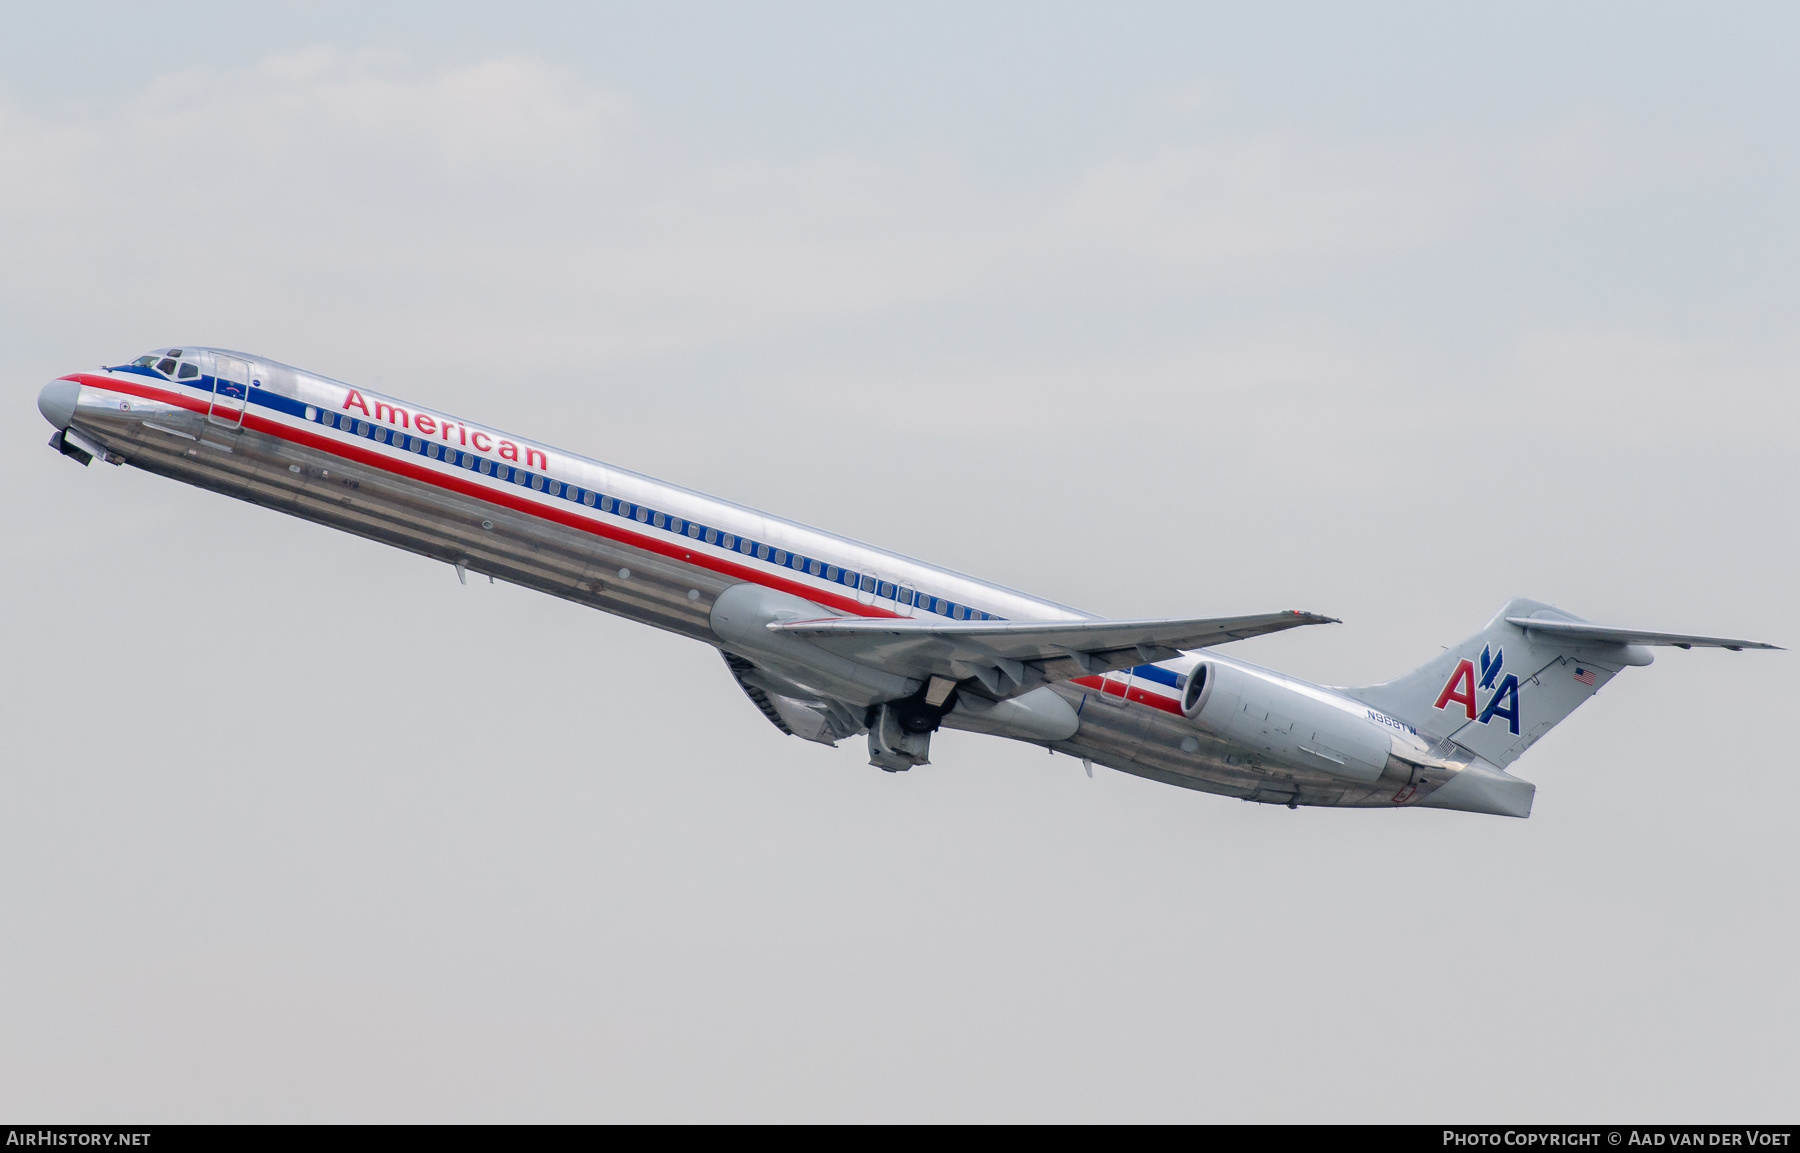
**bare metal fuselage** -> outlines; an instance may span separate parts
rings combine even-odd
[[[70,433],[103,451],[109,459],[369,538],[473,573],[516,584],[727,649],[712,623],[713,605],[726,590],[748,582],[805,598],[840,614],[1050,621],[1086,619],[1088,614],[720,500],[246,354],[187,349],[201,375],[188,382],[140,365],[72,375]],[[1029,740],[1063,753],[1164,783],[1267,803],[1383,807],[1423,803],[1457,766],[1431,771],[1427,758],[1393,759],[1376,779],[1357,781],[1268,760],[1254,748],[1182,713],[1179,690],[1196,657],[1048,685],[1079,719],[1074,735],[1052,740],[998,730],[959,706],[942,723]],[[1318,694],[1330,691],[1208,653],[1207,659],[1253,680]]]

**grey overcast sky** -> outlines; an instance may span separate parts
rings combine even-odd
[[[1795,577],[1800,416],[1800,15],[1792,5],[84,4],[0,5],[0,321],[5,761],[0,770],[0,1116],[38,1120],[1741,1120],[1791,1115],[1800,1081],[1794,653],[1669,652],[1621,678],[1514,767],[1540,787],[1530,821],[1436,812],[1285,811],[1176,790],[984,737],[941,733],[931,767],[896,777],[774,731],[707,649],[508,586],[459,585],[448,568],[126,469],[78,468],[47,450],[35,392],[58,374],[181,341],[251,349],[1110,615],[1313,609],[1347,622],[1235,645],[1235,655],[1331,683],[1370,683],[1416,666],[1522,593],[1609,623],[1800,643]]]

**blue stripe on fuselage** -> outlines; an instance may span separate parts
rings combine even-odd
[[[257,387],[250,387],[248,403],[259,408],[275,411],[310,424],[323,422],[308,421],[307,411],[310,407],[322,415],[329,411],[312,404]],[[203,395],[210,396],[214,393],[214,379],[208,376],[186,381],[173,381],[150,367],[133,365],[128,365],[110,369],[114,372],[127,372],[148,377],[158,382],[191,389]],[[1135,678],[1164,686],[1171,689],[1179,689],[1183,678],[1172,670],[1151,664],[1135,666],[1131,671]],[[513,468],[512,473],[518,478],[511,482],[529,487],[532,479],[543,474],[536,474],[523,469]],[[636,510],[627,503],[615,498],[614,506],[618,511],[611,515],[621,515],[630,520],[639,521],[633,514]],[[351,432],[346,434],[363,439],[377,439],[375,435],[376,429],[384,427],[377,422],[365,420],[367,431],[361,435]],[[971,617],[979,615],[992,620],[1002,620],[1007,619],[994,614],[982,614],[971,608],[969,612]],[[645,530],[667,532],[671,530],[654,526],[646,522],[640,522]],[[607,515],[604,511],[591,506],[584,506],[601,515]],[[929,600],[929,594],[918,593],[919,600],[924,601]],[[746,554],[746,559],[761,560],[755,553]],[[595,492],[596,497],[606,495],[593,490],[583,488],[578,491]],[[456,464],[444,461],[445,467],[458,468]],[[920,608],[927,613],[932,612],[921,604]],[[949,612],[945,612],[937,615],[950,616]],[[411,452],[406,447],[398,451]],[[947,607],[954,608],[954,603],[950,602]],[[738,555],[734,551],[733,555],[736,560]],[[544,476],[547,483],[551,478]],[[569,499],[553,497],[548,499]],[[330,423],[324,427],[334,427]],[[477,454],[469,453],[472,458]]]
[[[1164,685],[1173,688],[1179,687],[1180,677],[1176,672],[1155,665],[1141,665],[1135,667],[1132,671],[1135,677]]]

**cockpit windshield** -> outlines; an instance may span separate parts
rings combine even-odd
[[[139,357],[132,362],[132,366],[150,368],[170,378],[176,378],[179,365],[179,379],[192,379],[199,376],[199,368],[194,364],[180,361],[184,350],[177,348],[152,352]]]

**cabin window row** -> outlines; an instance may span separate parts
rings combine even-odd
[[[951,601],[782,549],[626,501],[571,485],[482,456],[341,413],[334,413],[318,409],[315,421],[362,437],[538,491],[649,526],[866,593],[957,620],[1002,619]]]

